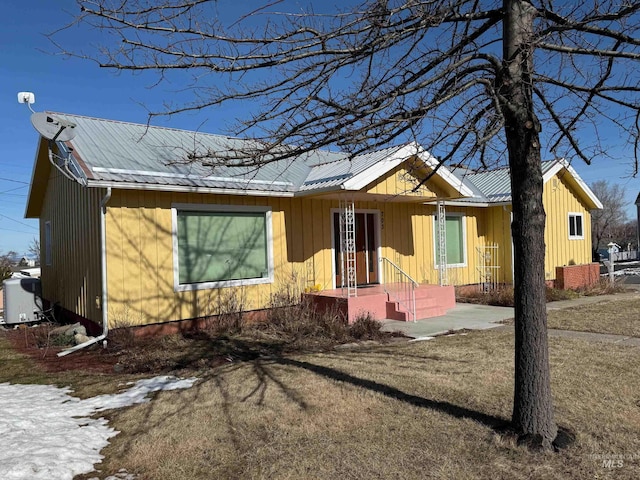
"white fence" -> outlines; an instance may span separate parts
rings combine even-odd
[[[628,251],[621,251],[614,253],[611,254],[612,260],[615,262],[629,260],[638,260],[638,254],[637,250],[632,250]]]

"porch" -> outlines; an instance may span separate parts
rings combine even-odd
[[[394,288],[394,284],[387,284],[385,292],[385,286],[378,284],[357,287],[355,296],[347,296],[347,289],[340,288],[302,294],[303,298],[307,299],[320,311],[324,311],[334,308],[350,323],[354,322],[358,316],[370,314],[373,319],[380,320],[389,319],[403,321],[413,321],[412,309],[405,307],[406,303],[393,296]],[[455,306],[455,292],[453,286],[441,286],[426,284],[416,286],[414,290],[415,302],[416,320],[430,318],[444,315],[447,311]]]

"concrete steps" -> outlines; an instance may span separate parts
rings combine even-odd
[[[415,289],[416,319],[432,318],[446,314],[448,310],[455,306],[455,292],[453,286],[421,285]],[[398,302],[393,300],[393,298],[389,298],[386,303],[386,318],[401,321],[413,321],[410,311]]]

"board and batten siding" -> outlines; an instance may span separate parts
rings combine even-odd
[[[545,267],[545,274],[546,280],[554,280],[556,277],[555,266],[577,265],[591,263],[592,259],[591,244],[591,216],[581,199],[577,197],[565,178],[559,172],[545,183],[543,194],[543,200],[546,216],[545,241],[546,246]],[[583,222],[583,239],[569,239],[569,212],[582,214]]]
[[[100,213],[100,202],[106,190],[85,188],[63,176],[56,168],[51,167],[40,217],[41,272],[43,295],[45,299],[98,324],[102,325],[101,300]],[[49,222],[51,231],[51,263],[47,262],[45,225]]]
[[[176,193],[132,190],[114,190],[106,215],[108,297],[110,326],[140,325],[221,314],[240,302],[244,310],[255,310],[269,307],[272,298],[288,289],[296,294],[308,287],[319,284],[322,289],[331,288],[332,271],[330,210],[338,207],[338,201],[246,196]],[[267,206],[271,208],[273,246],[274,283],[184,291],[175,291],[172,228],[172,208],[174,204],[212,205]]]
[[[109,322],[111,327],[148,324],[220,314],[240,302],[245,310],[267,309],[273,297],[287,290],[297,293],[307,287],[333,288],[334,268],[332,225],[332,211],[339,208],[338,199],[312,198],[287,198],[177,193],[130,190],[114,190],[107,209],[106,221]],[[267,206],[271,208],[273,243],[274,283],[175,292],[174,283],[172,229],[172,209],[173,204]],[[435,206],[416,203],[365,201],[356,201],[356,210],[379,212],[382,255],[397,263],[419,282],[435,284],[438,280],[433,237]],[[477,227],[485,222],[486,209],[453,207],[447,210],[464,213],[467,245],[467,264],[463,267],[450,268],[449,275],[451,284],[478,283],[476,246],[486,241]]]

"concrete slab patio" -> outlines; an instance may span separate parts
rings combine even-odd
[[[506,326],[500,322],[514,318],[514,309],[510,307],[500,307],[485,305],[459,303],[446,314],[438,317],[419,320],[415,322],[405,322],[393,320],[383,320],[382,331],[400,331],[405,335],[417,340],[424,339],[444,334],[452,331],[465,329],[472,330],[481,330]],[[569,308],[573,308],[577,306],[619,299],[640,298],[640,289],[635,285],[629,285],[629,291],[625,293],[577,298],[570,300],[551,302],[547,304],[547,311]],[[621,336],[612,336],[611,342],[623,341],[621,343],[637,345],[640,339],[627,339]],[[549,330],[550,335],[557,334],[554,332],[564,332]]]
[[[393,320],[383,320],[382,331],[399,331],[409,337],[416,339],[424,339],[446,333],[452,330],[459,330],[463,329],[480,330],[498,327],[501,321],[513,318],[514,314],[514,309],[510,307],[501,307],[459,303],[446,314],[442,316],[419,320],[415,322],[404,322]]]

